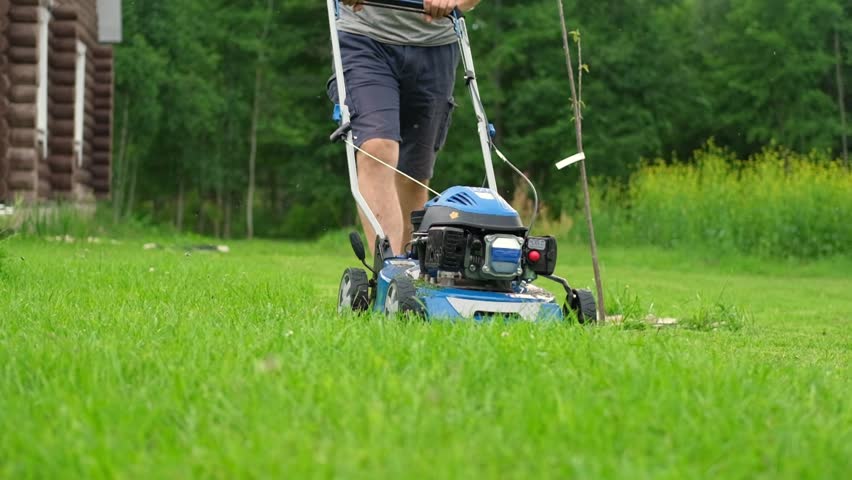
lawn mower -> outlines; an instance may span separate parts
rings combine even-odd
[[[531,321],[575,318],[582,323],[597,321],[595,298],[590,291],[573,289],[566,279],[554,275],[557,258],[557,243],[554,237],[530,235],[538,210],[538,196],[532,183],[497,148],[493,141],[496,131],[488,121],[479,94],[465,20],[458,10],[450,16],[458,39],[466,82],[478,120],[478,130],[484,161],[487,187],[454,186],[426,203],[423,210],[411,213],[413,234],[403,253],[395,254],[380,224],[359,190],[357,175],[356,150],[361,151],[354,143],[346,97],[345,78],[336,22],[340,6],[338,0],[327,0],[328,12],[339,101],[334,110],[339,127],[331,136],[332,141],[343,141],[346,145],[350,185],[353,197],[377,234],[371,265],[367,263],[364,245],[358,232],[350,233],[350,242],[357,257],[366,269],[350,268],[343,273],[338,293],[338,312],[374,311],[390,315],[411,314],[428,320],[455,319],[487,320],[497,317]],[[535,198],[534,215],[529,225],[524,226],[518,213],[499,195],[492,160],[492,151],[532,186]],[[386,8],[423,13],[423,2],[419,0],[364,0],[363,4],[371,8]],[[558,302],[553,294],[532,284],[539,276],[557,282],[566,292],[565,303]]]

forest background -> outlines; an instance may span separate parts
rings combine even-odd
[[[335,129],[325,88],[332,71],[325,2],[314,0],[136,0],[124,4],[125,42],[117,48],[116,140],[112,206],[115,221],[131,220],[214,236],[308,238],[355,223],[342,146],[328,143],[328,135]],[[695,165],[709,152],[738,169],[771,147],[774,158],[796,158],[795,165],[807,162],[841,164],[847,157],[842,112],[852,106],[842,87],[852,78],[852,4],[846,0],[630,0],[583,2],[565,0],[569,27],[582,33],[583,62],[584,129],[588,168],[597,192],[626,192],[631,178],[648,179],[641,166],[654,163]],[[576,152],[567,79],[556,0],[486,0],[467,16],[483,100],[498,133],[497,144],[537,183],[551,219],[579,218],[577,172],[557,174],[553,163]],[[441,155],[433,184],[438,190],[456,184],[481,184],[483,175],[472,106],[460,80],[456,93],[457,107],[447,146]],[[503,195],[514,199],[518,184],[508,168],[497,167]],[[842,192],[849,183],[848,172],[839,187]],[[797,175],[786,162],[786,175]]]

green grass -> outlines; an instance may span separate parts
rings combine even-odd
[[[374,317],[342,319],[334,313],[338,275],[354,263],[342,236],[310,244],[233,242],[231,254],[185,254],[179,249],[143,251],[144,239],[114,244],[63,244],[15,238],[3,244],[8,254],[0,281],[0,478],[631,478],[844,478],[852,466],[851,370],[852,260],[841,258],[812,263],[705,256],[644,248],[603,250],[604,272],[615,303],[643,313],[699,319],[747,318],[740,328],[636,330],[613,326],[588,328],[559,324],[427,324]],[[579,285],[592,285],[585,248],[563,245],[560,271]]]

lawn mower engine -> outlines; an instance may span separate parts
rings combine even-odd
[[[428,319],[462,319],[485,320],[496,317],[521,319],[529,321],[567,318],[572,313],[580,323],[596,320],[595,300],[590,291],[573,289],[566,280],[554,275],[557,258],[557,245],[554,237],[530,237],[517,212],[498,195],[489,189],[470,187],[453,187],[427,203],[424,210],[412,213],[413,235],[407,251],[398,256],[382,256],[382,249],[377,247],[373,269],[366,264],[364,248],[359,235],[354,232],[349,236],[356,256],[374,273],[373,281],[360,269],[347,269],[342,278],[338,299],[338,311],[359,311],[372,310],[389,314],[408,313]],[[567,295],[565,304],[560,304],[551,292],[532,284],[540,276],[563,285]]]
[[[425,210],[412,213],[414,232],[411,248],[412,256],[420,262],[420,279],[438,286],[511,292],[516,281],[533,281],[538,275],[548,276],[554,274],[557,258],[557,243],[553,237],[527,237],[527,230],[516,211],[504,200],[488,189],[468,187],[453,187],[425,205]]]

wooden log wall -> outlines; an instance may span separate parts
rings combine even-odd
[[[84,127],[84,152],[82,168],[74,171],[72,182],[76,193],[93,192],[99,198],[106,198],[110,195],[113,129],[113,50],[111,46],[98,44],[96,0],[56,0],[54,20],[58,21],[60,16],[59,12],[75,12],[74,36],[86,45],[86,85]],[[65,35],[71,32],[71,27],[63,25],[54,30],[54,34]],[[71,106],[73,121],[73,100]]]
[[[11,84],[7,95],[8,105],[5,116],[8,126],[8,147],[6,154],[8,170],[6,178],[7,196],[15,197],[19,196],[27,200],[48,197],[50,192],[49,167],[40,157],[40,151],[37,147],[36,133],[38,75],[38,12],[39,0],[9,0],[8,13],[5,17],[8,23],[5,37],[8,45],[7,56],[9,77]]]
[[[113,131],[114,99],[114,60],[112,46],[99,46],[93,50],[94,59],[93,66],[95,67],[93,84],[95,89],[94,102],[94,120],[92,154],[92,164],[90,168],[92,175],[92,185],[98,198],[106,198],[110,196]]]
[[[103,199],[110,195],[113,129],[114,62],[112,46],[98,44],[96,0],[0,0],[0,202],[12,200],[16,197],[31,200],[52,198],[78,200],[90,199],[94,195]],[[48,142],[46,159],[37,143],[37,108],[39,81],[39,5],[51,7],[48,49]],[[77,163],[74,150],[77,46],[78,40],[86,44],[85,101],[82,163]]]
[[[76,199],[85,195],[86,186],[75,187],[74,176],[81,168],[75,158],[74,147],[74,116],[77,44],[76,26],[77,18],[76,8],[69,5],[56,5],[52,12],[53,17],[50,25],[49,95],[48,120],[50,136],[48,162],[51,168],[51,184],[55,198]]]
[[[6,35],[9,24],[9,19],[8,15],[10,7],[10,0],[0,0],[0,202],[11,202],[7,186],[7,179],[9,168],[8,160],[9,140],[9,127],[7,119],[8,105],[8,98],[11,87],[8,71],[8,41]]]

